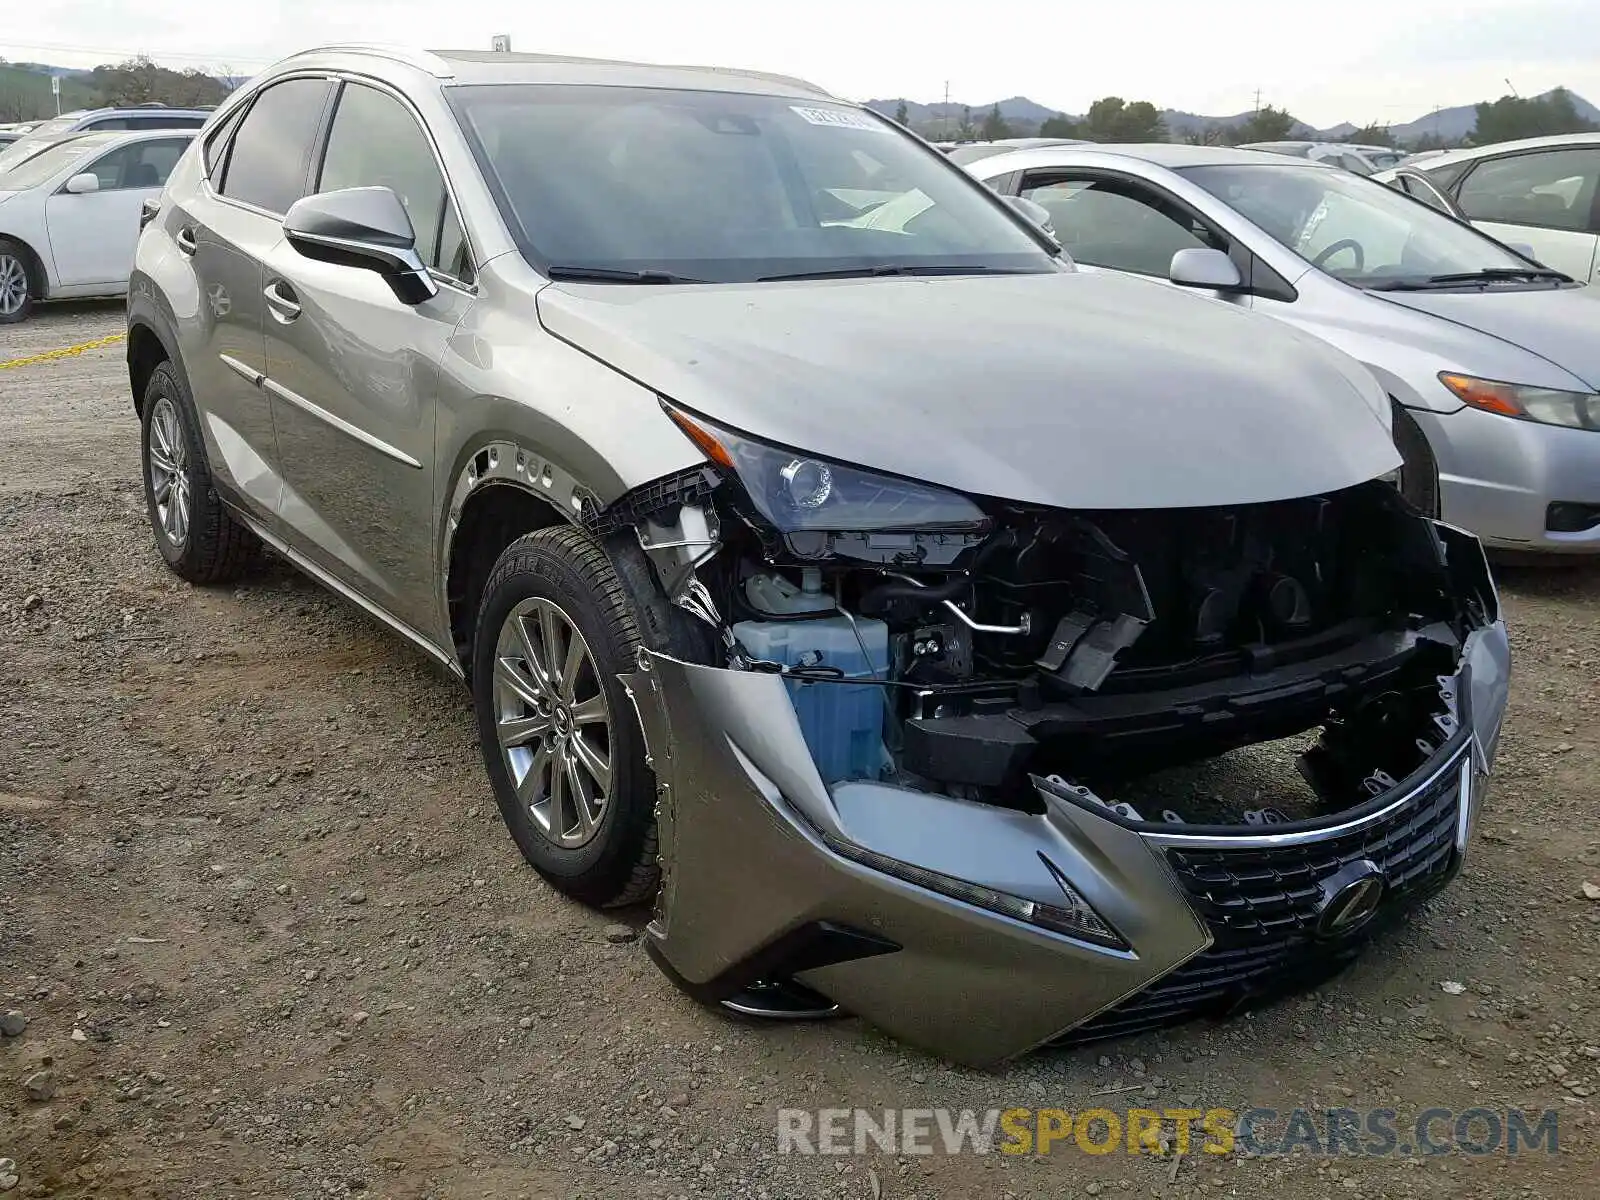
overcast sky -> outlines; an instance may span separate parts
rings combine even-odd
[[[1114,94],[1213,116],[1253,108],[1256,95],[1322,128],[1346,120],[1403,123],[1435,108],[1500,96],[1508,79],[1525,96],[1564,84],[1600,105],[1600,0],[1078,0],[1010,0],[1004,3],[809,0],[805,5],[716,0],[267,0],[7,0],[0,26],[0,57],[83,66],[143,53],[168,64],[250,73],[297,49],[329,41],[372,40],[487,49],[492,34],[509,33],[516,50],[751,67],[799,75],[856,100],[904,95],[923,102],[941,99],[948,80],[952,99],[977,104],[1019,93],[1060,111],[1081,112],[1097,97]]]

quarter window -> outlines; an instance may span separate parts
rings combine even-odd
[[[410,216],[419,255],[432,267],[457,278],[469,278],[464,234],[448,198],[438,164],[428,140],[410,111],[395,96],[366,86],[347,83],[339,96],[316,189],[319,193],[349,188],[379,186],[390,188],[398,195]]]
[[[280,215],[305,193],[306,170],[326,102],[328,83],[321,79],[293,79],[268,87],[255,99],[234,137],[219,190],[226,196]]]
[[[1458,203],[1469,219],[1586,232],[1594,229],[1593,214],[1597,186],[1600,182],[1600,148],[1523,154],[1493,159],[1478,166],[1462,182],[1458,195]]]

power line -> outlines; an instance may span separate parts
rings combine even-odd
[[[201,54],[171,51],[153,51],[147,48],[133,49],[118,49],[51,43],[18,42],[8,40],[0,43],[7,51],[18,49],[30,51],[59,52],[101,57],[105,61],[119,61],[144,56],[154,60],[171,59],[213,64],[218,63],[238,63],[268,65],[276,59],[227,53]]]

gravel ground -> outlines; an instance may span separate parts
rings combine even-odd
[[[1600,1082],[1600,900],[1584,898],[1584,881],[1599,883],[1600,569],[1574,568],[1504,573],[1519,673],[1496,784],[1464,876],[1409,927],[1327,988],[1242,1018],[1084,1050],[1038,1054],[993,1075],[951,1068],[852,1021],[789,1028],[735,1025],[681,997],[612,921],[562,900],[524,866],[502,828],[482,776],[466,695],[407,647],[285,568],[271,566],[238,590],[190,590],[163,570],[144,520],[134,424],[118,346],[0,372],[0,1015],[1,1043],[0,1188],[21,1196],[770,1197],[1253,1197],[1600,1196],[1594,1106]],[[1556,1108],[1561,1154],[1371,1158],[1109,1155],[808,1157],[775,1153],[778,1107],[1096,1107],[1229,1107]],[[26,326],[0,329],[0,362],[117,332],[116,306],[51,307]]]

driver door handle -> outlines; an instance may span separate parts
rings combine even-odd
[[[185,226],[179,229],[174,238],[179,251],[188,256],[194,256],[198,248],[197,238],[192,228]]]
[[[282,279],[274,281],[264,289],[263,294],[274,317],[281,322],[286,324],[296,319],[301,313],[302,309],[292,288]]]

